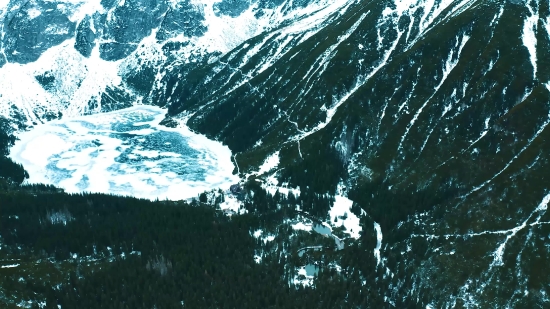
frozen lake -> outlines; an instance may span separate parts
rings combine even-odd
[[[18,135],[19,139],[11,150],[10,157],[15,161],[22,164],[31,176],[27,183],[43,183],[55,185],[71,193],[82,192],[93,192],[132,196],[150,199],[164,199],[177,200],[195,197],[203,191],[218,188],[226,189],[233,183],[238,182],[238,177],[232,174],[234,167],[231,157],[231,151],[220,143],[194,133],[186,128],[167,128],[158,124],[164,118],[165,110],[149,106],[137,106],[130,108],[108,113],[59,120],[36,126],[28,132],[23,132]]]

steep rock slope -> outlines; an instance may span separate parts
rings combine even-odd
[[[145,1],[139,0],[117,1],[104,0],[84,1],[29,1],[11,0],[0,6],[0,115],[13,119],[17,126],[26,127],[65,115],[72,116],[113,110],[141,103],[163,106],[167,103],[153,93],[165,87],[163,80],[172,75],[173,68],[177,67],[180,75],[207,62],[211,57],[226,53],[243,42],[271,28],[310,14],[310,9],[329,7],[332,1],[321,0],[301,1],[240,1],[237,7],[233,6],[234,1]]]
[[[375,284],[390,303],[399,306],[412,303],[442,307],[466,306],[531,307],[548,302],[548,274],[542,267],[548,253],[548,222],[547,205],[550,199],[546,178],[549,170],[547,157],[550,116],[550,80],[548,64],[550,29],[549,2],[541,1],[405,0],[401,1],[358,1],[329,14],[318,13],[306,19],[283,25],[246,42],[217,60],[190,73],[184,82],[169,82],[166,92],[172,101],[169,113],[184,116],[192,128],[224,141],[236,152],[241,174],[253,172],[268,155],[280,153],[280,163],[277,174],[281,181],[322,193],[334,191],[340,179],[348,184],[349,194],[367,213],[363,224],[380,224],[385,241],[380,246],[379,280]],[[364,239],[376,237],[374,230],[363,234]]]

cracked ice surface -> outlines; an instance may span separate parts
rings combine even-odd
[[[166,199],[175,200],[192,198],[205,191],[225,187],[238,181],[238,177],[232,174],[234,167],[231,157],[231,152],[227,147],[200,135],[191,132],[186,128],[167,128],[158,124],[164,117],[164,110],[157,107],[137,106],[115,112],[64,119],[37,126],[31,130],[19,134],[19,139],[11,150],[10,157],[16,162],[21,163],[30,174],[29,183],[43,183],[56,185],[71,193],[84,192],[93,192],[132,196],[150,199]]]

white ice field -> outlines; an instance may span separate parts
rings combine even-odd
[[[86,192],[105,193],[151,199],[164,199],[175,200],[192,198],[205,191],[219,188],[226,189],[233,183],[238,182],[238,176],[232,174],[234,167],[231,157],[231,151],[220,143],[194,133],[186,128],[169,128],[159,125],[165,114],[165,110],[149,106],[138,106],[114,112],[69,118],[42,124],[18,135],[19,139],[11,150],[10,157],[15,161],[22,164],[29,173],[28,183],[42,183],[55,185],[71,193]]]

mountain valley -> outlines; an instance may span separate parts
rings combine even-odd
[[[549,175],[550,73],[550,2],[542,0],[309,0],[43,1],[0,1],[0,189],[0,272],[10,273],[0,284],[0,302],[19,307],[74,306],[77,302],[123,309],[132,292],[148,294],[133,307],[218,307],[322,308],[544,308],[550,305],[550,273],[543,267],[550,253]],[[179,197],[164,201],[164,195],[137,194],[139,185],[122,192],[151,201],[86,193],[120,193],[110,189],[94,191],[93,186],[72,190],[39,174],[42,169],[16,159],[24,136],[61,122],[91,119],[113,124],[107,117],[138,109],[162,112],[148,127],[163,132],[188,131],[213,147],[202,154],[211,161],[197,161],[204,176],[219,170],[225,180],[206,185],[203,177],[189,187],[177,186],[174,178],[162,182]],[[165,302],[144,291],[146,285],[131,285],[135,278],[163,282]],[[190,214],[197,215],[201,242],[175,232],[190,233],[177,220],[191,225]],[[204,264],[170,239],[187,243],[209,261]],[[84,290],[112,291],[113,296],[95,300],[84,295]],[[35,279],[23,279],[18,294],[7,287],[20,279],[22,270],[32,273]],[[132,231],[145,229],[154,236],[135,236],[117,229],[116,220]],[[185,159],[163,167],[163,172],[187,171]],[[32,266],[46,260],[57,266],[56,274]],[[62,236],[65,229],[83,237],[81,244]],[[61,188],[32,184],[24,179],[42,179]],[[171,267],[182,281],[163,275]],[[201,269],[188,270],[179,261],[188,261]],[[148,172],[140,176],[149,185],[154,177]],[[48,233],[39,237],[29,222]],[[166,152],[160,142],[149,151]],[[88,150],[79,146],[73,160]],[[195,296],[200,286],[208,300]],[[146,275],[134,274],[132,268],[146,270]],[[198,282],[194,292],[184,289],[194,282]],[[36,195],[48,200],[42,209]],[[125,124],[144,124],[130,118]],[[121,275],[109,280],[109,271]],[[223,291],[216,297],[212,285]],[[64,161],[43,157],[48,163]],[[240,282],[232,288],[229,279]],[[114,232],[105,236],[100,229]]]

